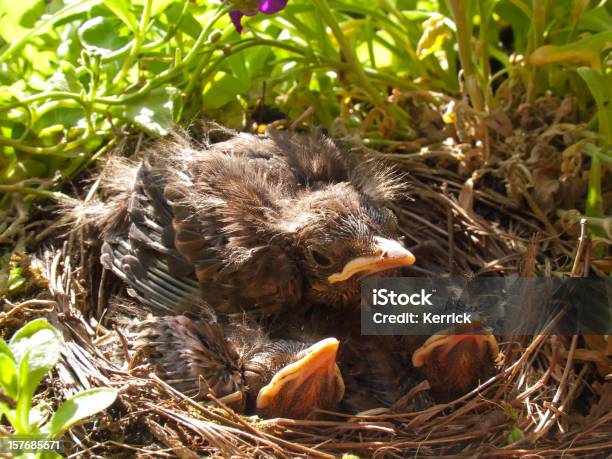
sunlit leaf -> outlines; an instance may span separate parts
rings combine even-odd
[[[87,21],[79,28],[78,33],[79,38],[84,48],[91,52],[98,53],[103,56],[107,56],[123,47],[129,40],[125,37],[120,36],[117,32],[121,22],[108,18],[97,16]]]
[[[612,47],[612,32],[602,32],[565,45],[556,46],[554,45],[547,45],[537,48],[529,57],[529,61],[535,65],[563,64],[578,65],[589,64],[592,68],[601,69],[601,59],[600,55],[603,50]]]
[[[52,417],[48,425],[44,428],[52,438],[57,437],[78,422],[109,407],[116,399],[118,391],[111,388],[95,388],[78,393],[67,400],[62,404]]]
[[[44,12],[44,0],[21,0],[17,1],[11,0],[0,0],[0,35],[6,42],[11,42],[20,37],[29,29],[33,27],[35,22]]]
[[[137,30],[137,23],[135,18],[129,7],[132,2],[129,0],[104,0],[104,4],[133,31]]]
[[[145,96],[130,102],[128,106],[123,108],[121,115],[126,119],[142,129],[149,134],[157,137],[166,135],[175,125],[174,112],[178,98],[179,92],[176,88],[170,87],[165,87],[153,90]]]
[[[13,359],[7,354],[0,353],[0,389],[9,397],[16,400],[18,395],[18,383],[17,368]]]
[[[205,87],[203,94],[203,102],[206,107],[212,109],[217,109],[236,99],[238,95],[243,93],[248,90],[249,85],[246,81],[238,79],[237,77],[228,73],[218,73],[215,77],[213,81],[208,83]]]
[[[3,354],[9,356],[14,362],[14,357],[7,343],[0,336],[0,354]]]
[[[182,16],[180,24],[180,30],[190,37],[196,39],[199,35],[202,29],[201,24],[196,20],[192,14],[189,12]],[[182,8],[181,4],[178,2],[174,2],[163,12],[170,24],[175,24],[179,19]]]
[[[82,87],[78,79],[77,71],[72,63],[65,61],[61,61],[55,72],[48,81],[48,83],[51,88],[63,91],[71,91],[78,92]]]
[[[151,5],[151,16],[156,16],[164,11],[170,4],[175,3],[182,5],[185,1],[190,1],[188,0],[182,0],[178,1],[174,0],[152,0]],[[144,5],[147,0],[133,0],[134,4],[145,6]]]
[[[44,319],[35,319],[24,326],[15,333],[8,344],[15,358],[16,363],[19,368],[19,387],[20,398],[31,399],[38,385],[47,372],[54,367],[59,358],[62,342],[60,333]]]
[[[17,267],[12,269],[9,273],[8,283],[8,287],[9,291],[12,290],[16,290],[20,287],[25,284],[26,280],[22,275],[21,268]]]

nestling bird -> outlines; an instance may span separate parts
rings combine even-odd
[[[301,305],[339,306],[359,303],[359,281],[361,277],[384,271],[388,274],[396,268],[414,263],[414,256],[399,242],[395,216],[387,206],[389,201],[402,195],[401,176],[388,167],[351,160],[330,140],[319,135],[299,135],[271,132],[265,136],[238,134],[225,141],[200,148],[177,142],[160,145],[141,162],[114,166],[110,180],[112,197],[97,218],[105,242],[102,263],[122,278],[144,302],[166,313],[176,313],[176,306],[197,291],[218,312],[260,311],[265,316]]]
[[[164,380],[187,395],[204,399],[209,392],[219,398],[233,396],[229,405],[242,412],[255,413],[267,418],[275,417],[306,418],[317,408],[331,410],[336,409],[344,394],[344,383],[335,359],[340,342],[334,338],[327,338],[311,345],[295,340],[270,340],[260,328],[242,323],[229,324],[224,328],[213,319],[197,320],[181,315],[146,320],[140,324],[141,331],[135,347],[144,352]]]
[[[478,324],[471,327],[466,327],[462,333],[432,335],[412,355],[411,360],[414,367],[429,381],[433,394],[441,401],[448,401],[468,392],[492,372],[494,362],[499,353],[498,345],[494,336],[483,329]]]

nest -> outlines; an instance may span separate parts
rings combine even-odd
[[[47,284],[46,291],[29,300],[5,304],[0,315],[0,331],[7,336],[27,320],[43,315],[63,333],[66,342],[60,363],[39,398],[55,403],[82,389],[108,385],[120,389],[118,400],[109,410],[70,430],[67,453],[103,457],[114,455],[194,458],[202,455],[218,457],[336,457],[343,454],[364,457],[440,457],[607,456],[612,450],[612,387],[609,380],[610,362],[605,352],[579,336],[503,337],[495,375],[461,398],[418,411],[404,412],[410,401],[425,385],[410,390],[397,405],[356,414],[327,413],[320,419],[301,420],[248,418],[229,409],[225,402],[212,396],[207,403],[193,401],[160,380],[132,349],[132,323],[125,315],[106,316],[96,306],[98,296],[87,279],[93,266],[86,238],[74,233],[57,246],[49,247],[30,260],[30,265]],[[408,245],[424,245],[437,272],[482,275],[587,275],[589,271],[604,275],[605,265],[589,259],[591,241],[584,221],[579,235],[569,230],[560,238],[559,221],[549,222],[546,193],[525,186],[522,165],[530,160],[524,154],[509,152],[507,142],[492,140],[490,146],[501,159],[492,165],[473,165],[472,146],[440,144],[414,154],[390,153],[383,155],[408,167],[414,200],[396,209]],[[544,156],[546,143],[559,142],[558,134],[549,132],[558,123],[568,124],[562,117],[550,119],[543,127],[521,138],[523,152],[533,152],[536,145]],[[525,108],[513,122],[528,123],[539,111]],[[504,175],[507,179],[503,190],[495,180],[488,184],[483,169],[489,176]],[[552,200],[564,199],[558,188]]]

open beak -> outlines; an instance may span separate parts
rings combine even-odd
[[[439,357],[440,360],[446,360],[451,352],[459,345],[466,345],[473,346],[475,353],[472,355],[485,355],[490,352],[494,359],[499,354],[499,350],[497,342],[494,336],[490,334],[481,334],[477,335],[463,334],[457,335],[434,335],[427,339],[425,343],[413,353],[412,360],[413,364],[416,368],[424,366],[436,349],[440,352]]]
[[[359,273],[370,274],[400,267],[414,264],[416,260],[414,255],[406,249],[397,241],[380,237],[375,237],[375,250],[373,254],[356,258],[350,261],[346,264],[341,272],[332,274],[328,278],[328,282],[332,284],[346,280]]]
[[[336,357],[339,346],[338,340],[334,338],[326,338],[298,354],[298,360],[284,367],[275,374],[270,382],[260,390],[256,403],[258,413],[267,418],[280,417],[299,419],[304,419],[314,410],[318,408],[331,410],[337,406],[344,395],[344,383],[339,369],[336,363]]]
[[[447,401],[455,397],[466,393],[477,385],[481,379],[489,373],[499,352],[497,341],[492,334],[475,334],[468,331],[464,334],[439,334],[431,336],[422,346],[413,353],[412,360],[414,367],[418,369],[429,382],[433,392],[439,394]]]

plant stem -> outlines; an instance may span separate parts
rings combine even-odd
[[[484,0],[478,0],[478,6],[480,17],[480,47],[481,57],[482,79],[482,86],[485,97],[487,109],[489,111],[493,108],[494,100],[489,84],[491,75],[490,62],[490,55],[488,35],[489,31],[489,19],[486,7],[487,2]]]
[[[321,14],[323,19],[330,28],[336,39],[340,48],[342,55],[355,73],[356,78],[361,86],[361,89],[365,91],[376,105],[383,105],[384,101],[379,92],[371,83],[363,71],[361,64],[357,60],[352,48],[333,15],[326,0],[313,0],[313,2]]]
[[[531,33],[529,38],[526,56],[529,56],[536,49],[540,46],[542,33],[545,25],[545,9],[544,2],[540,0],[532,0],[532,14]],[[526,94],[527,103],[533,103],[535,99],[537,74],[538,74],[538,66],[532,65],[527,58],[526,67],[528,73],[527,88],[527,96]]]
[[[360,89],[366,93],[372,103],[396,117],[396,119],[407,127],[410,120],[409,116],[406,112],[396,105],[386,103],[385,99],[381,95],[379,91],[371,82],[367,76],[361,64],[357,59],[352,47],[346,38],[343,32],[335,18],[328,4],[327,0],[313,0],[313,4],[321,15],[325,23],[329,26],[337,41],[342,55],[350,67]]]
[[[484,99],[480,87],[480,80],[473,60],[471,39],[472,37],[471,31],[472,29],[471,24],[468,20],[467,7],[467,0],[448,0],[448,4],[453,16],[456,26],[456,33],[459,52],[459,57],[461,62],[465,84],[465,88],[474,108],[480,111],[484,111]]]
[[[148,26],[151,15],[152,0],[145,0],[144,8],[138,28],[135,32],[134,43],[131,51],[124,63],[120,71],[113,80],[111,87],[115,87],[118,83],[122,81],[135,62],[143,42],[144,36]]]
[[[13,185],[0,185],[0,193],[14,193],[29,194],[58,201],[68,201],[72,199],[64,194],[60,192],[56,192],[42,189],[24,186],[18,184]]]

